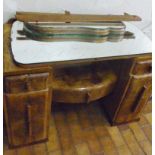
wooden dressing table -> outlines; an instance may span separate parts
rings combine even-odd
[[[135,33],[135,39],[122,41],[117,43],[100,43],[66,42],[41,43],[36,41],[17,41],[15,36],[16,28],[20,28],[23,23],[18,21],[34,19],[34,16],[27,15],[26,17],[19,13],[18,12],[14,22],[11,21],[4,25],[4,112],[9,144],[11,147],[15,147],[40,142],[48,139],[48,127],[49,117],[51,110],[51,105],[52,101],[55,102],[75,104],[91,104],[91,102],[99,99],[103,106],[103,110],[106,111],[107,117],[112,125],[116,125],[133,121],[139,120],[139,115],[142,109],[151,95],[152,78],[151,67],[152,60],[151,51],[151,41],[137,28],[131,24],[125,22],[128,29]],[[69,16],[66,21],[66,14],[61,20],[67,22],[71,22],[75,20],[86,20],[85,16],[67,15]],[[88,16],[88,21],[95,20],[100,21],[102,16]],[[60,15],[52,16],[55,20]],[[104,19],[112,21],[113,17]],[[51,20],[47,14],[46,15],[48,20]],[[40,17],[35,15],[39,19],[45,19]],[[129,18],[122,18],[126,21]],[[13,24],[14,29],[11,28]]]

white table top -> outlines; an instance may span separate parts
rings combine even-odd
[[[134,33],[135,37],[135,39],[125,39],[119,42],[109,42],[99,43],[77,42],[73,41],[63,42],[43,42],[31,40],[17,40],[16,37],[20,35],[18,33],[17,35],[17,30],[22,30],[23,26],[22,22],[17,21],[13,23],[13,24],[11,32],[11,37],[12,39],[11,44],[13,57],[16,62],[22,64],[50,63],[62,61],[77,60],[88,59],[97,58],[101,58],[117,56],[124,56],[147,53],[151,53],[152,49],[151,41],[150,40],[144,33],[131,23],[125,22],[124,23],[126,26],[126,30]]]

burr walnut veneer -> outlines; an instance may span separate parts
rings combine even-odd
[[[91,104],[91,101],[98,100],[102,103],[101,108],[106,111],[108,120],[114,125],[134,121],[139,119],[139,114],[151,95],[151,53],[126,56],[110,57],[97,60],[85,61],[58,62],[54,64],[34,64],[27,66],[16,64],[12,58],[10,50],[10,37],[11,23],[4,24],[4,113],[9,143],[13,147],[30,144],[43,141],[48,139],[48,131],[49,115],[51,111],[52,102],[59,102],[63,104],[68,103],[75,104]]]

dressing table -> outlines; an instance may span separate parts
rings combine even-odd
[[[63,42],[42,42],[31,40],[18,40],[18,36],[17,31],[23,29],[23,22],[30,21],[60,21],[69,23],[81,21],[84,22],[114,21],[113,16],[81,15],[72,15],[67,13],[63,15],[55,14],[27,13],[17,13],[15,18],[4,25],[4,114],[8,137],[9,144],[11,147],[15,147],[45,141],[48,139],[48,130],[49,116],[51,112],[52,102],[58,102],[62,104],[68,103],[73,104],[93,104],[92,101],[99,100],[102,104],[101,108],[106,112],[107,118],[112,125],[117,125],[134,121],[139,120],[139,115],[151,95],[152,78],[151,67],[152,60],[151,51],[151,41],[136,27],[127,21],[140,19],[136,16],[125,15],[123,16],[116,16],[118,20],[123,20],[127,30],[135,34],[135,39],[124,39],[119,42],[112,42],[96,43],[71,41]]]

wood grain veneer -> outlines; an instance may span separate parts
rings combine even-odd
[[[42,141],[47,140],[48,136],[48,132],[49,116],[51,110],[52,92],[53,85],[54,79],[54,70],[58,70],[60,67],[64,71],[64,67],[75,66],[77,69],[77,65],[82,68],[86,63],[90,68],[93,66],[92,70],[96,68],[97,64],[104,63],[109,67],[104,69],[101,64],[101,69],[106,72],[110,69],[115,76],[109,76],[108,81],[113,81],[117,83],[115,87],[110,95],[98,101],[102,103],[103,101],[104,109],[108,114],[108,118],[113,125],[130,122],[139,119],[139,114],[142,110],[145,105],[151,94],[151,58],[152,58],[151,54],[133,55],[129,57],[125,56],[114,58],[104,58],[93,62],[89,60],[86,62],[80,61],[76,62],[72,61],[65,65],[61,62],[55,65],[47,64],[42,64],[23,67],[18,65],[13,61],[11,53],[10,42],[10,36],[11,24],[8,23],[4,25],[4,87],[4,113],[6,126],[7,130],[8,138],[10,146],[20,146]],[[76,75],[71,78],[63,80],[70,84],[74,84],[74,80],[76,79]],[[23,18],[23,14],[19,14],[18,18],[22,17],[21,19],[25,20],[28,18]],[[78,21],[81,16],[77,16],[73,19]],[[91,131],[85,134],[87,136],[91,135]],[[89,20],[95,18],[96,21],[96,16],[92,16]],[[62,78],[65,78],[66,73],[63,75],[62,73]],[[98,78],[94,78],[93,81],[98,81]],[[65,19],[67,15],[64,15],[62,19]],[[72,87],[66,86],[72,91]],[[65,93],[61,97],[65,99]],[[89,143],[89,144],[93,149],[93,145]],[[97,17],[98,20],[101,20],[100,17]],[[71,70],[71,72],[74,71],[76,72],[76,70]],[[118,77],[117,82],[115,77]],[[84,20],[88,16],[85,16]],[[111,86],[107,88],[108,90]],[[61,90],[61,87],[58,88]],[[122,19],[122,15],[121,18],[118,19]],[[90,76],[88,73],[88,77]]]
[[[140,17],[133,15],[126,14],[122,15],[96,15],[72,14],[64,14],[48,13],[30,12],[16,12],[16,19],[21,21],[28,22],[53,22],[51,21],[58,22],[96,22],[113,21],[140,21],[141,19]]]

